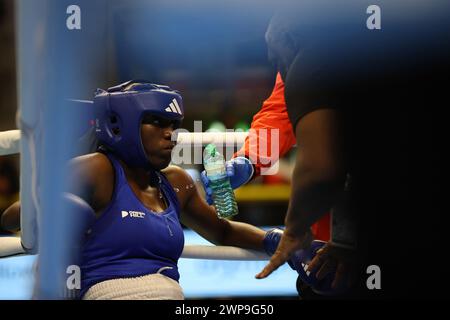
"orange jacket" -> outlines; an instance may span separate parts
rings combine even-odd
[[[247,138],[243,146],[234,156],[245,156],[251,160],[255,167],[255,177],[261,174],[261,168],[267,168],[273,165],[277,158],[270,162],[271,152],[271,137],[270,133],[266,135],[260,135],[258,130],[263,129],[279,129],[279,158],[283,157],[296,143],[296,139],[293,128],[288,116],[284,95],[284,84],[280,74],[278,72],[274,88],[269,98],[264,101],[261,109],[253,118],[251,125],[251,130],[255,130],[257,136],[256,141],[251,139]],[[324,241],[328,241],[330,237],[330,215],[327,214],[311,227],[315,238]],[[266,143],[267,147],[265,154],[261,154],[259,147],[262,143]],[[256,142],[257,145],[252,145]]]
[[[253,118],[250,129],[256,131],[257,141],[251,141],[248,137],[241,149],[237,152],[235,156],[246,156],[251,160],[255,167],[255,176],[260,175],[262,167],[268,168],[274,164],[268,161],[271,156],[271,146],[270,133],[266,135],[260,135],[258,130],[263,129],[278,129],[279,131],[279,157],[283,156],[296,144],[296,140],[291,123],[288,116],[284,96],[284,84],[278,72],[274,88],[269,98],[264,101],[261,109]],[[267,143],[267,154],[262,155],[258,147],[264,143]],[[257,147],[251,144],[257,142]]]

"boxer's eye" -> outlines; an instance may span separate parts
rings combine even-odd
[[[157,126],[160,126],[161,124],[161,120],[160,118],[153,115],[145,115],[142,121],[143,124],[149,124]]]
[[[181,123],[181,121],[177,120],[171,120],[163,118],[158,116],[152,115],[145,115],[142,122],[144,124],[149,124],[160,127],[161,128],[166,128],[172,125],[174,129],[176,129],[180,127]]]

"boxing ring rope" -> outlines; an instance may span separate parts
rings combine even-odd
[[[237,145],[242,145],[248,135],[248,132],[179,132],[177,136],[177,144],[184,145],[205,145],[211,143],[230,145],[236,144]],[[0,132],[0,156],[3,155],[14,154],[19,153],[20,140],[21,134],[20,130],[10,130],[8,131]]]
[[[190,245],[186,245],[183,250],[181,257],[188,259],[220,260],[228,260],[251,261],[259,261],[268,260],[271,258],[266,254],[259,251],[229,246]]]
[[[223,260],[258,261],[271,259],[267,254],[258,251],[228,246],[198,245],[186,245],[180,257],[188,259]],[[184,133],[178,135],[177,143],[185,145],[192,144],[225,143],[226,145],[235,144],[242,144],[247,136],[247,132],[217,132],[195,133]],[[11,131],[0,132],[0,155],[6,155],[19,153],[20,135],[20,130],[9,130]],[[20,237],[6,236],[8,237],[0,237],[0,257],[4,257],[21,254],[27,254],[27,251],[23,248]],[[22,211],[20,215],[26,215],[27,213]]]
[[[217,144],[229,146],[230,145],[243,145],[247,136],[248,136],[248,132],[233,132],[228,132],[179,132],[177,136],[177,144],[182,145],[204,145],[212,143]]]
[[[20,130],[10,130],[8,131],[0,132],[0,156],[12,154],[16,154],[20,152],[20,137],[21,135]]]

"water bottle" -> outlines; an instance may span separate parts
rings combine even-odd
[[[233,190],[231,186],[229,178],[226,173],[225,161],[222,155],[216,150],[216,146],[213,144],[208,144],[205,149],[203,154],[204,160],[204,165],[207,176],[210,181],[210,186],[212,190],[212,196],[217,215],[221,218],[228,218],[238,214],[238,209]]]

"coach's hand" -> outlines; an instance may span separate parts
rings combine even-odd
[[[256,275],[256,279],[262,279],[268,276],[280,266],[291,259],[294,255],[296,251],[309,248],[313,239],[312,234],[310,230],[300,235],[291,234],[286,228],[281,236],[278,246],[269,262],[261,272]]]
[[[318,249],[308,266],[306,271],[314,275],[320,285],[314,285],[312,286],[315,291],[326,293],[340,292],[349,289],[354,283],[356,279],[356,274],[355,270],[357,266],[356,250],[337,246],[330,242],[328,242]]]

